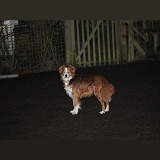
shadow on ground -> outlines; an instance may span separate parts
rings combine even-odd
[[[159,140],[160,136],[160,62],[140,62],[136,63],[112,66],[95,67],[83,69],[77,69],[77,73],[88,74],[100,74],[106,77],[115,87],[116,92],[110,105],[110,112],[103,115],[98,114],[101,109],[99,102],[93,97],[82,100],[82,109],[80,110],[78,115],[72,116],[69,112],[72,108],[72,102],[63,89],[60,81],[58,71],[47,73],[45,73],[22,75],[18,78],[12,79],[4,79],[0,80],[0,140],[19,140],[38,139],[69,140]]]

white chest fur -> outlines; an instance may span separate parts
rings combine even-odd
[[[73,99],[72,90],[72,88],[67,86],[64,87],[66,88],[64,88],[68,96]]]

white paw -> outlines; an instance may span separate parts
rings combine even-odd
[[[100,111],[102,112],[98,112],[101,114],[105,114],[105,111]]]
[[[72,115],[78,114],[78,110],[80,109],[80,105],[78,103],[78,105],[74,107],[74,109],[69,112],[73,114]]]
[[[75,110],[75,109],[69,112],[73,115],[74,115],[78,114],[78,110]]]
[[[74,109],[69,112],[71,113],[75,112],[74,111]]]
[[[109,109],[107,108],[106,107],[105,112],[109,112]]]
[[[74,115],[78,114],[78,112],[73,112],[72,115]]]

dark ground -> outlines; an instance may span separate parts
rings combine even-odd
[[[22,75],[18,78],[12,79],[4,79],[0,80],[0,140],[19,140],[38,139],[69,140],[160,140],[160,62],[139,62],[130,64],[81,69],[77,69],[77,73],[90,74],[100,74],[106,77],[115,87],[116,92],[110,104],[110,111],[104,115],[100,115],[99,112],[101,109],[100,104],[95,97],[92,97],[82,100],[82,108],[77,115],[73,116],[69,112],[72,108],[72,101],[65,93],[60,82],[58,71],[47,73],[45,73]]]

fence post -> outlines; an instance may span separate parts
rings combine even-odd
[[[111,25],[112,39],[112,60],[114,65],[116,60],[115,53],[115,35],[114,24],[115,26],[114,22],[116,21],[112,20],[111,21]]]
[[[115,20],[115,25],[116,39],[116,61],[118,65],[120,62],[120,20]]]
[[[128,29],[128,62],[129,62],[133,61],[134,57],[134,49],[133,42],[134,38],[133,25],[133,21],[131,20],[129,20]]]
[[[127,31],[126,25],[126,21],[124,20],[120,20],[120,57],[119,55],[120,62],[124,62],[127,61],[127,32],[126,29]]]
[[[74,24],[74,20],[65,20],[65,43],[66,59],[66,64],[70,64],[76,66],[75,55],[75,33]]]
[[[108,55],[108,64],[111,64],[111,55],[110,42],[110,37],[109,32],[110,34],[109,25],[109,19],[108,21],[107,19],[106,24],[107,37],[107,41]]]

